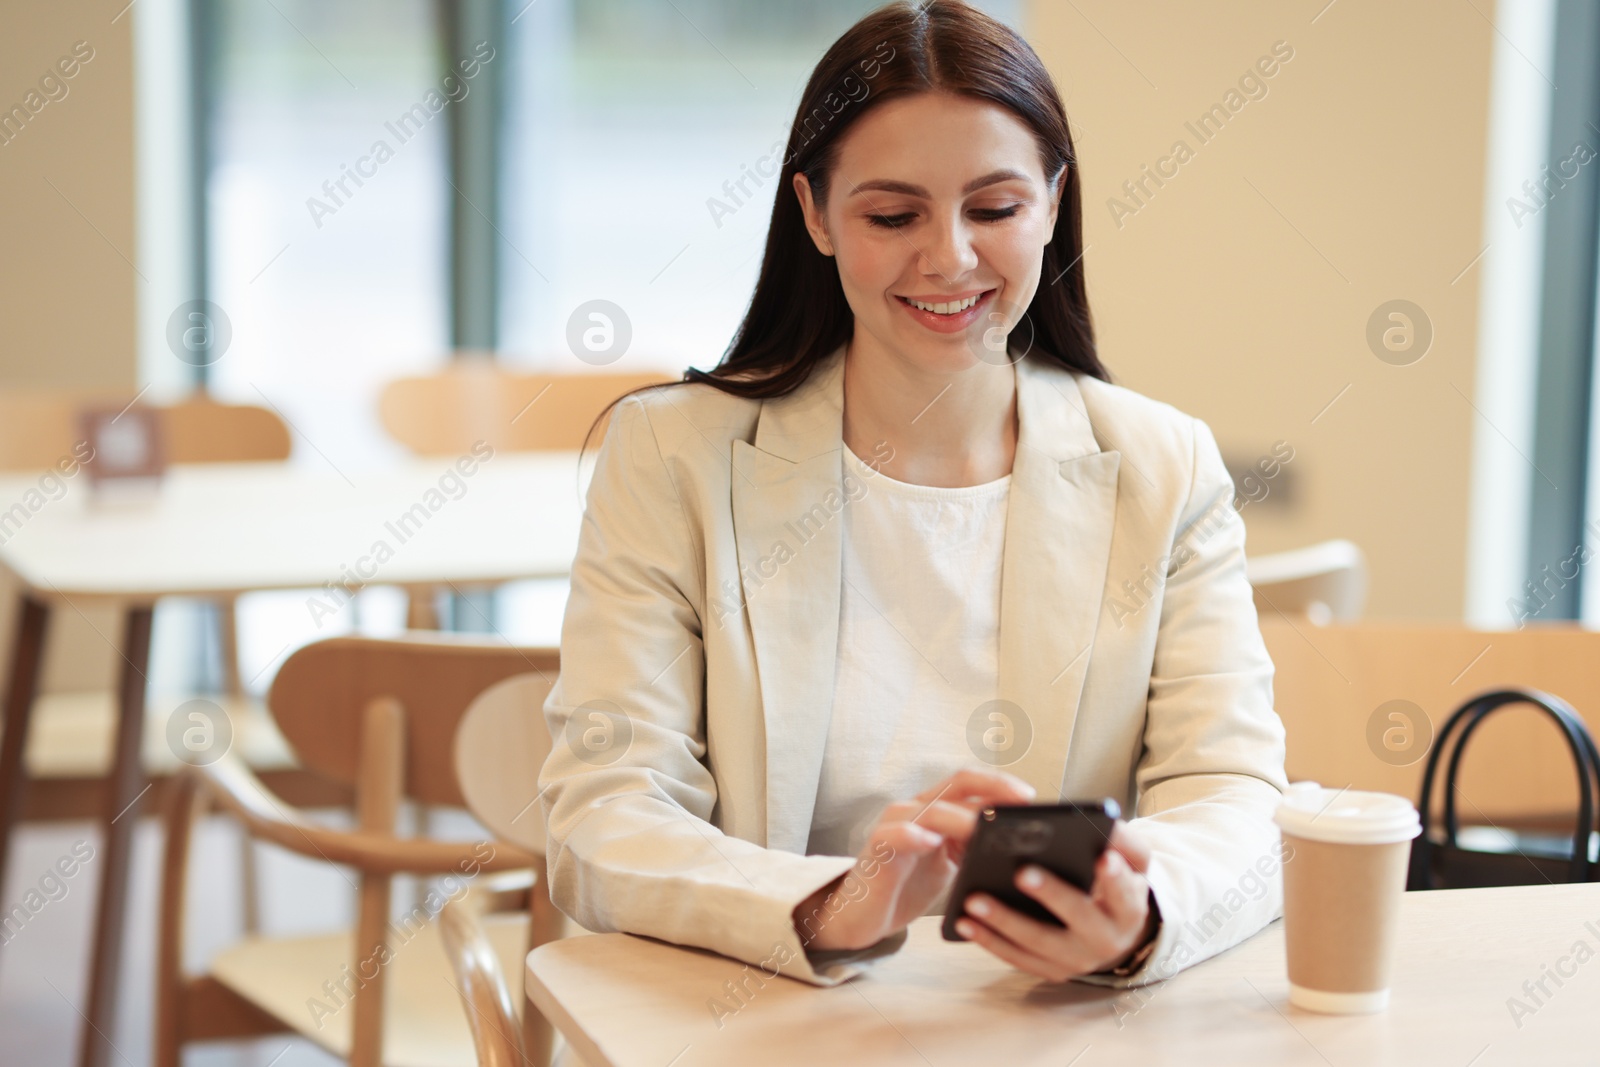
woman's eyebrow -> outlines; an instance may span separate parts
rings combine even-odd
[[[929,192],[923,187],[907,182],[891,179],[873,179],[853,185],[852,195],[870,191],[879,191],[902,194],[925,199],[931,198]],[[961,195],[966,195],[993,184],[1015,180],[1028,180],[1026,175],[1014,169],[1003,168],[973,180],[963,187]]]

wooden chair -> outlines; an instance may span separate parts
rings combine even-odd
[[[284,460],[291,454],[291,438],[287,427],[275,413],[259,406],[224,404],[203,393],[196,393],[176,403],[154,407],[160,418],[167,460],[174,463],[204,463]],[[79,439],[78,413],[87,406],[120,406],[132,399],[124,393],[98,390],[37,389],[0,389],[0,470],[17,471],[45,470],[70,453]]]
[[[474,1061],[480,1067],[550,1067],[556,1038],[553,1027],[529,1007],[522,991],[523,958],[508,959],[496,950],[492,931],[499,916],[528,911],[534,895],[548,895],[526,871],[482,877],[461,897],[445,903],[438,916],[439,930],[466,1023],[471,1032]],[[535,1020],[544,1029],[531,1039],[525,1036],[521,1019]],[[562,1067],[576,1067],[569,1053]],[[559,932],[537,943],[546,943],[560,936]],[[529,951],[536,940],[529,938]]]
[[[297,1031],[357,1067],[395,1064],[421,1067],[472,1062],[472,1036],[456,995],[437,924],[426,909],[390,923],[391,878],[400,873],[454,877],[543,868],[539,855],[506,840],[458,841],[398,837],[394,828],[398,806],[404,797],[436,805],[461,806],[465,800],[451,748],[469,706],[498,682],[531,673],[515,690],[524,714],[535,717],[559,665],[554,650],[522,649],[446,635],[413,634],[399,640],[338,637],[303,647],[283,664],[270,691],[268,705],[305,765],[356,790],[359,828],[347,832],[320,824],[268,792],[243,763],[230,755],[180,775],[168,811],[158,952],[156,1050],[157,1067],[175,1067],[189,1042]],[[204,976],[185,976],[181,970],[189,843],[198,805],[208,796],[253,836],[312,859],[354,867],[359,881],[356,931],[352,934],[284,939],[248,938],[217,955]],[[523,893],[524,914],[481,923],[485,948],[519,981],[525,953],[560,930],[560,919],[543,891]],[[522,1041],[532,1063],[547,1062],[551,1030],[535,1012],[526,1012]],[[307,998],[317,998],[323,1006],[313,1013]]]
[[[473,1038],[480,1067],[514,1067],[550,1061],[557,1039],[552,1027],[536,1012],[524,1012],[521,960],[509,976],[501,966],[487,931],[496,914],[525,910],[533,903],[544,909],[545,922],[533,939],[542,944],[562,936],[568,925],[549,902],[547,886],[529,872],[517,872],[478,882],[464,897],[446,903],[440,913],[441,932]],[[548,688],[538,675],[513,676],[486,691],[469,710],[455,736],[455,763],[469,810],[496,835],[536,854],[542,872],[546,846],[543,811],[539,804],[538,775],[552,744],[541,711]],[[565,1065],[575,1067],[576,1054],[569,1049]]]
[[[482,440],[500,451],[575,451],[581,448],[594,420],[609,403],[631,390],[675,380],[668,375],[645,373],[534,374],[515,371],[497,363],[489,353],[461,353],[435,375],[396,379],[384,387],[379,400],[379,416],[386,433],[417,455],[460,455]]]
[[[1358,546],[1348,540],[1330,540],[1295,550],[1247,558],[1247,574],[1254,589],[1258,615],[1280,612],[1304,615],[1319,626],[1331,621],[1349,622],[1360,618],[1364,608],[1367,582],[1365,557]]]
[[[1268,612],[1260,626],[1275,667],[1275,705],[1287,731],[1287,771],[1292,780],[1316,780],[1327,786],[1377,790],[1418,799],[1426,752],[1448,716],[1475,694],[1509,686],[1533,687],[1566,699],[1582,716],[1592,732],[1600,733],[1600,632],[1568,624],[1530,625],[1515,631],[1483,631],[1455,624],[1380,622],[1308,626],[1303,619]],[[1578,792],[1571,758],[1556,727],[1540,715],[1512,709],[1485,720],[1463,760],[1458,797],[1463,821],[1507,829],[1541,830],[1570,826]]]
[[[281,461],[290,458],[293,443],[288,427],[275,412],[258,406],[223,404],[204,393],[197,393],[177,403],[158,407],[168,459],[174,463],[207,463]]]
[[[674,380],[667,375],[643,373],[532,374],[515,371],[497,362],[493,352],[458,352],[437,374],[396,379],[385,386],[379,397],[379,420],[390,437],[414,454],[424,456],[459,456],[469,452],[482,441],[498,451],[580,451],[593,423],[607,405],[630,390]],[[439,591],[424,585],[406,588],[410,603],[408,627],[429,630],[439,625],[433,599]]]

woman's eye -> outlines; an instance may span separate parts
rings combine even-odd
[[[869,224],[885,228],[899,228],[915,217],[913,213],[903,213],[896,215],[868,215]]]
[[[1015,216],[1021,209],[1023,205],[1015,204],[1004,208],[971,209],[970,215],[979,221],[988,222],[1000,221]],[[913,211],[894,215],[872,214],[867,216],[869,223],[878,227],[894,229],[904,226],[917,217]]]

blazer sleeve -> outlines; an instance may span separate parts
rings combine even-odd
[[[1272,817],[1284,788],[1285,731],[1273,705],[1273,667],[1262,636],[1245,567],[1245,526],[1234,504],[1235,488],[1210,429],[1193,419],[1193,477],[1165,571],[1165,586],[1147,702],[1143,752],[1134,776],[1138,798],[1135,822],[1153,846],[1148,878],[1162,920],[1155,947],[1143,966],[1130,977],[1088,976],[1085,981],[1114,986],[1136,985],[1168,977],[1245,939],[1281,914],[1281,838]]]
[[[633,396],[615,408],[590,483],[562,629],[560,673],[543,709],[554,744],[538,780],[547,823],[549,890],[557,908],[591,931],[623,931],[718,951],[764,970],[828,986],[859,972],[862,960],[896,949],[903,936],[855,953],[805,953],[792,923],[795,905],[852,868],[853,858],[798,855],[723,834],[713,822],[718,788],[706,761],[702,621],[705,602],[702,549],[651,425],[649,407]]]

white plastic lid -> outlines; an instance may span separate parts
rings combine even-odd
[[[1411,840],[1420,833],[1420,821],[1415,807],[1404,797],[1385,793],[1325,788],[1314,782],[1299,782],[1290,787],[1276,810],[1275,821],[1286,832],[1306,840],[1350,844],[1386,844]]]

